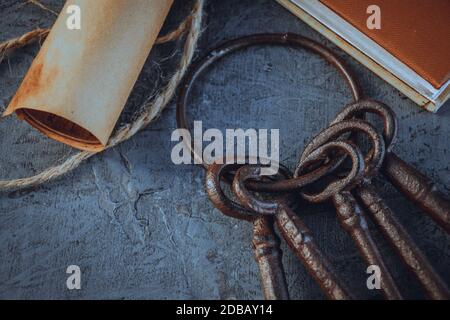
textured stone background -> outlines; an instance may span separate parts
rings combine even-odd
[[[175,126],[175,107],[172,102],[159,120],[121,146],[93,158],[62,179],[35,189],[0,195],[0,298],[28,298],[77,299],[81,298],[150,299],[261,299],[257,268],[250,249],[251,229],[249,224],[224,217],[211,206],[202,188],[203,172],[198,166],[174,166],[170,160],[171,147],[170,136]],[[191,119],[203,119],[205,127],[232,128],[280,128],[282,161],[292,168],[305,142],[331,119],[349,99],[349,93],[336,72],[320,59],[302,51],[283,49],[255,48],[224,60],[200,81],[191,102]],[[449,166],[450,104],[438,116],[424,112],[404,96],[342,52],[337,51],[358,75],[367,96],[387,103],[398,113],[400,120],[398,154],[421,168],[449,192],[450,181]],[[207,20],[197,55],[227,39],[259,32],[295,32],[315,39],[334,49],[331,44],[273,1],[226,0],[209,2]],[[17,178],[36,173],[52,164],[60,162],[75,151],[45,138],[25,124],[10,116],[0,122],[0,178]],[[369,291],[365,286],[365,266],[347,235],[341,230],[329,204],[311,208],[304,208],[299,212],[312,230],[320,246],[332,260],[340,274],[360,298],[380,299],[379,293]],[[380,189],[398,217],[444,279],[450,284],[450,238],[387,184],[380,180]],[[183,43],[155,47],[121,120],[126,122],[142,103],[172,72]],[[37,27],[50,26],[55,17],[31,5],[20,7],[22,0],[1,0],[0,5],[0,42]],[[12,97],[38,49],[33,45],[0,65],[0,107],[4,107]],[[292,297],[298,299],[319,299],[323,297],[296,258],[284,247],[284,260]],[[421,289],[373,227],[393,275],[407,298],[423,298]],[[82,268],[82,291],[66,290],[66,267],[73,263]],[[189,1],[177,1],[165,29],[170,30],[190,9]],[[62,5],[62,0],[49,0],[43,2],[58,11]]]

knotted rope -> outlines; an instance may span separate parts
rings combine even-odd
[[[156,42],[158,44],[175,40],[187,33],[181,60],[178,67],[166,86],[149,102],[145,104],[140,108],[141,112],[135,117],[133,121],[120,127],[110,139],[106,149],[111,148],[129,139],[159,116],[163,110],[173,98],[180,83],[193,59],[202,27],[202,22],[205,0],[196,0],[194,7],[189,15],[175,30],[164,36],[158,38]],[[92,152],[82,151],[68,158],[61,164],[53,166],[33,176],[18,179],[8,180],[0,180],[0,192],[16,190],[37,186],[55,179],[64,175],[75,169],[83,162],[96,154]],[[0,44],[0,63],[6,55],[12,54],[14,50],[21,48],[35,41],[39,41],[48,35],[49,29],[36,29],[17,38],[1,43]],[[36,4],[36,0],[31,3]]]

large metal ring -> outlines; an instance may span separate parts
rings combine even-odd
[[[341,59],[324,46],[308,38],[296,34],[288,33],[276,33],[272,34],[260,34],[242,37],[234,40],[229,41],[212,50],[193,65],[180,87],[179,95],[177,103],[177,111],[176,115],[178,128],[181,129],[189,130],[187,122],[186,111],[187,102],[194,83],[199,77],[199,76],[220,59],[231,54],[249,47],[256,46],[277,46],[290,47],[307,50],[322,57],[338,70],[350,88],[354,102],[360,100],[362,95],[358,84],[349,69]],[[201,155],[196,154],[192,145],[192,141],[188,142],[184,139],[193,157],[201,159]],[[207,165],[202,165],[206,169]]]

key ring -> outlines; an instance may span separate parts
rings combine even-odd
[[[363,97],[358,83],[347,66],[341,59],[328,49],[314,40],[292,33],[271,33],[269,34],[259,34],[238,38],[227,42],[217,48],[213,49],[197,62],[193,66],[180,86],[176,115],[177,123],[178,128],[190,131],[187,123],[186,108],[191,91],[195,82],[199,77],[204,72],[221,59],[227,56],[247,48],[255,46],[273,46],[290,47],[307,50],[323,58],[338,70],[351,90],[353,102],[357,102]],[[183,139],[190,151],[194,158],[202,159],[201,155],[196,154],[191,139]],[[208,166],[202,162],[202,166],[207,170]]]
[[[391,277],[366,226],[363,210],[358,199],[397,251],[404,262],[414,273],[430,297],[437,299],[448,298],[448,288],[407,233],[397,221],[389,208],[370,183],[371,178],[381,169],[407,197],[421,205],[427,213],[446,226],[450,202],[435,192],[428,179],[395,156],[391,150],[397,130],[396,116],[389,107],[375,101],[363,100],[358,85],[342,61],[326,48],[312,40],[293,34],[260,34],[230,41],[211,51],[194,66],[185,79],[181,87],[177,104],[177,127],[189,133],[186,117],[186,106],[193,84],[205,70],[223,57],[248,47],[260,45],[285,46],[309,50],[319,55],[338,69],[350,87],[354,101],[337,116],[335,121],[309,144],[303,153],[304,169],[309,169],[307,155],[327,143],[347,144],[347,150],[356,148],[351,142],[355,132],[367,134],[372,143],[372,148],[366,155],[356,152],[354,157],[360,165],[359,169],[355,167],[355,179],[349,179],[349,184],[353,189],[347,188],[344,177],[342,186],[332,195],[326,188],[321,194],[311,195],[310,200],[326,200],[330,194],[341,224],[354,240],[366,263],[379,265],[383,274],[382,283],[385,296],[389,299],[400,299],[401,295]],[[283,237],[310,272],[316,279],[327,296],[334,299],[342,299],[350,297],[321,253],[311,240],[310,232],[285,201],[291,195],[293,190],[301,188],[307,179],[314,180],[332,172],[345,158],[342,152],[337,152],[335,157],[319,157],[320,167],[313,166],[315,171],[304,173],[301,165],[293,178],[270,181],[266,184],[263,179],[255,179],[259,174],[257,166],[202,165],[207,171],[206,188],[211,201],[223,214],[252,222],[254,226],[253,242],[255,255],[262,275],[262,285],[266,298],[289,298],[281,260],[281,250],[272,224],[276,222]],[[276,215],[270,202],[245,202],[248,197],[240,191],[245,190],[270,193],[270,199],[278,200]],[[223,193],[220,185],[221,177],[224,182],[227,174],[234,178],[232,189],[237,202]],[[363,119],[366,113],[377,114],[383,121],[383,134]],[[190,138],[184,139],[192,155],[197,158],[201,156],[195,154]]]

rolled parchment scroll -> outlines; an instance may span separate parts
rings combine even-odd
[[[68,0],[41,49],[31,66],[15,96],[6,110],[5,115],[16,114],[49,137],[79,149],[91,151],[100,151],[104,149],[163,24],[172,4],[173,0]],[[70,12],[73,5],[80,7],[80,30],[69,28],[68,20],[71,16]]]

